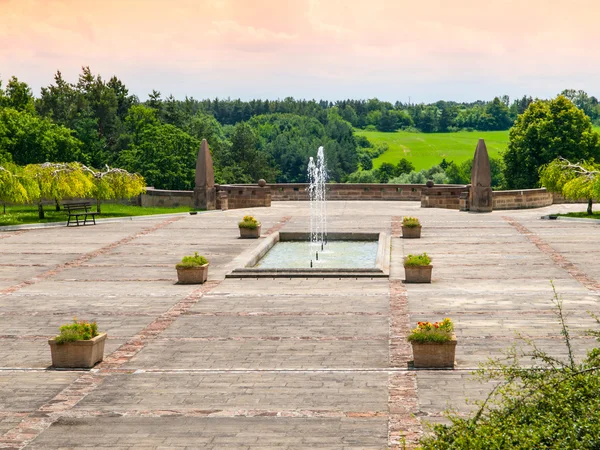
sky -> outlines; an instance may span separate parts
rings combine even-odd
[[[600,98],[600,0],[167,0],[0,0],[0,77],[4,82],[13,75],[29,84],[37,96],[41,87],[50,85],[58,69],[68,81],[75,82],[84,65],[107,80],[115,74],[143,101],[154,88],[165,96],[204,98],[278,99],[288,97],[326,100],[378,98],[382,100],[419,103],[441,100],[471,101],[503,95],[551,98],[565,89],[582,89]]]

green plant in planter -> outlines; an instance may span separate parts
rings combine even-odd
[[[421,226],[419,219],[414,217],[405,216],[404,218],[403,216],[402,226],[410,228],[414,228],[420,226]]]
[[[404,266],[429,266],[431,263],[431,258],[425,253],[419,255],[415,255],[409,254],[404,260]]]
[[[441,343],[449,341],[452,339],[452,333],[454,330],[454,325],[450,318],[445,318],[444,321],[431,323],[432,322],[418,322],[417,327],[413,329],[408,337],[408,341],[412,342],[423,343],[432,342]]]
[[[176,268],[181,269],[185,269],[199,267],[208,264],[208,260],[204,257],[195,252],[194,256],[184,256],[181,262],[176,265]]]
[[[255,218],[253,216],[247,215],[248,216],[244,216],[242,221],[238,224],[240,228],[256,229],[261,223]]]
[[[99,335],[96,322],[77,321],[77,319],[74,319],[73,323],[64,325],[60,327],[60,334],[55,338],[56,344],[62,344],[68,342],[73,342],[83,340],[89,340]]]

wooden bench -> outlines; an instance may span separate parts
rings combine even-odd
[[[88,217],[91,217],[90,223],[96,224],[95,219],[95,215],[100,214],[97,212],[90,211],[91,207],[91,202],[73,202],[71,203],[64,203],[63,207],[65,211],[68,215],[68,219],[67,226],[70,226],[72,218],[75,217],[75,222],[77,226],[81,225],[88,225]],[[80,217],[83,217],[83,223],[80,223]]]

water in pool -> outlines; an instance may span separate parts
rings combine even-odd
[[[313,263],[313,268],[375,268],[378,246],[378,241],[329,241],[321,251],[319,246],[319,257],[317,261],[315,254],[316,247],[307,241],[286,241],[276,243],[269,251],[254,267],[266,269],[279,268],[310,268],[311,258]]]

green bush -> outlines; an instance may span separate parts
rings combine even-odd
[[[418,218],[405,216],[404,218],[403,216],[402,226],[404,226],[410,228],[414,228],[420,226],[421,226],[420,222]]]
[[[452,333],[454,329],[454,326],[450,318],[445,318],[443,321],[431,323],[432,322],[418,322],[417,327],[412,330],[408,337],[408,341],[421,343],[432,342],[440,343],[449,341],[452,337]]]
[[[240,228],[255,229],[260,225],[260,222],[255,218],[253,216],[247,215],[248,216],[244,216],[242,221],[238,223],[238,224]]]
[[[427,266],[431,264],[431,258],[426,254],[428,253],[423,253],[419,255],[415,255],[409,254],[404,260],[404,266]]]
[[[204,257],[195,252],[194,256],[187,256],[183,257],[182,261],[176,265],[176,268],[185,269],[194,268],[202,266],[208,264],[208,260]]]
[[[506,358],[493,361],[477,370],[477,377],[484,382],[495,381],[499,382],[474,415],[468,419],[449,412],[450,425],[435,425],[431,436],[421,439],[422,450],[462,449],[467,450],[500,449],[600,449],[600,348],[595,348],[580,362],[575,362],[569,331],[563,317],[562,302],[555,293],[555,304],[565,343],[567,356],[564,360],[548,355],[530,342],[531,350],[527,352],[519,352],[514,348],[509,351]],[[522,367],[518,360],[524,357],[532,358],[534,367]],[[600,331],[587,332],[600,342]],[[599,324],[599,317],[593,316]]]
[[[67,342],[71,342],[83,340],[89,340],[97,336],[98,336],[97,324],[94,322],[77,321],[75,318],[72,324],[64,325],[60,327],[60,334],[55,338],[56,344],[62,344]]]

